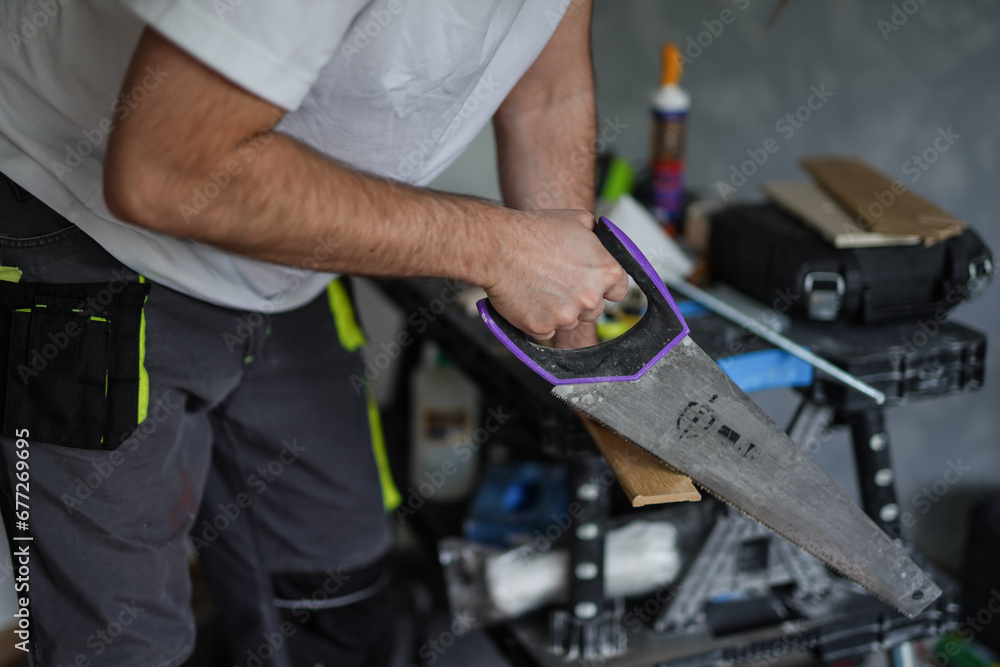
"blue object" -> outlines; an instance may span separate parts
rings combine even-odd
[[[813,367],[808,363],[783,350],[777,349],[767,349],[719,359],[717,363],[728,376],[745,392],[750,393],[774,388],[808,386],[813,380]]]
[[[707,307],[693,300],[686,300],[682,301],[678,301],[677,304],[678,309],[683,317],[687,319],[704,315],[711,312]]]
[[[497,465],[487,469],[463,526],[466,537],[472,541],[503,548],[515,546],[534,539],[567,514],[569,493],[566,466],[557,464],[529,461]]]

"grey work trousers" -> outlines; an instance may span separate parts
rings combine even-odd
[[[216,306],[139,278],[71,224],[0,176],[0,263],[7,313],[0,313],[8,353],[2,447],[7,476],[3,512],[14,555],[12,576],[17,579],[21,550],[28,554],[26,589],[30,661],[37,666],[167,667],[182,664],[192,649],[195,632],[190,606],[189,555],[193,545],[230,638],[235,665],[377,665],[387,643],[371,648],[385,624],[372,600],[387,580],[383,562],[391,542],[372,445],[371,404],[350,378],[364,375],[358,354],[341,346],[336,318],[325,294],[297,310],[271,314],[243,312]],[[122,291],[138,298],[116,310]],[[93,301],[85,307],[79,288]]]

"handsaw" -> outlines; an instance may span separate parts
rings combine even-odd
[[[542,347],[508,322],[484,299],[478,303],[480,315],[493,334],[523,363],[554,385],[552,394],[695,481],[709,491],[909,616],[918,614],[940,596],[941,591],[894,540],[881,530],[689,337],[689,330],[666,287],[638,248],[605,217],[594,228],[599,239],[647,297],[648,309],[640,321],[621,337],[587,348],[571,350]]]

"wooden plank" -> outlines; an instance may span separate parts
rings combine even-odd
[[[837,248],[855,248],[916,245],[922,243],[921,235],[876,232],[861,225],[816,184],[810,181],[763,182],[761,189],[774,202],[801,220],[804,224],[818,233],[827,241]]]
[[[604,427],[585,417],[581,417],[589,433],[605,457],[616,476],[618,482],[634,507],[655,504],[701,500],[701,495],[690,478],[674,470],[655,457]]]
[[[893,180],[857,159],[830,156],[802,159],[801,164],[817,183],[848,211],[873,231],[920,235],[926,246],[960,234],[965,228],[965,223],[911,191],[899,180]]]

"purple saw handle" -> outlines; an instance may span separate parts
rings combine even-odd
[[[633,279],[645,295],[648,303],[647,311],[637,324],[622,336],[588,348],[572,349],[555,349],[542,346],[505,320],[485,298],[477,303],[479,312],[490,331],[516,356],[531,369],[552,384],[570,384],[634,380],[640,377],[675,346],[689,331],[671,295],[648,261],[630,239],[610,221],[601,217],[594,230],[603,245]]]

